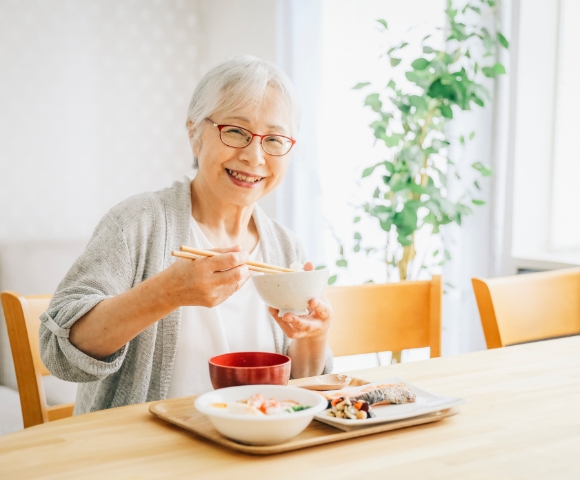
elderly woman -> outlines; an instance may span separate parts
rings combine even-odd
[[[80,383],[74,413],[81,413],[114,407],[211,391],[207,362],[210,357],[230,351],[271,351],[291,356],[293,378],[330,372],[333,358],[326,344],[332,308],[323,298],[310,300],[308,316],[280,315],[277,310],[265,306],[258,297],[245,262],[252,260],[287,266],[296,261],[305,262],[303,250],[291,232],[266,216],[256,202],[279,185],[287,171],[296,132],[298,110],[292,85],[286,75],[273,64],[244,55],[221,64],[207,74],[195,90],[188,110],[187,127],[197,173],[192,181],[189,177],[165,190],[133,196],[113,208],[101,220],[81,257],[77,260],[59,286],[48,309],[41,317],[40,346],[43,362],[54,375],[65,380]],[[218,251],[221,255],[192,261],[171,257],[171,251],[183,244]]]

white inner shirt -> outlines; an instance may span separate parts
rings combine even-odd
[[[167,398],[173,398],[201,394],[213,389],[209,375],[208,361],[211,357],[225,353],[239,351],[257,351],[276,352],[270,314],[257,292],[250,278],[243,287],[218,306],[211,308],[195,306],[182,307],[181,323],[174,366]],[[214,248],[192,216],[188,246],[200,249],[209,249]],[[260,240],[250,255],[252,261],[263,262]]]

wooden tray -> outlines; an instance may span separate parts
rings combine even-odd
[[[459,413],[459,408],[455,407],[418,417],[385,423],[371,427],[346,432],[314,420],[302,433],[281,444],[269,446],[251,446],[235,442],[221,435],[213,426],[206,416],[195,409],[194,404],[195,396],[161,401],[150,405],[149,409],[152,414],[164,420],[218,444],[247,454],[260,455],[267,455],[280,453],[349,439],[426,423],[434,422]]]

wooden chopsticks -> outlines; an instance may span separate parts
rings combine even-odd
[[[209,257],[217,255],[220,255],[220,253],[208,250],[197,249],[181,245],[181,251],[172,251],[172,255],[176,257],[190,259],[194,259],[202,257]],[[261,273],[270,274],[288,273],[293,272],[293,270],[283,267],[276,266],[258,262],[249,261],[245,263],[248,265],[249,270]]]

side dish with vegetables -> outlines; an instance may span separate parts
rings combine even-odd
[[[414,403],[416,400],[416,395],[403,383],[387,384],[371,386],[355,391],[343,390],[330,393],[320,393],[328,399],[329,403],[326,415],[333,417],[356,420],[362,420],[376,417],[371,407],[381,405]]]

